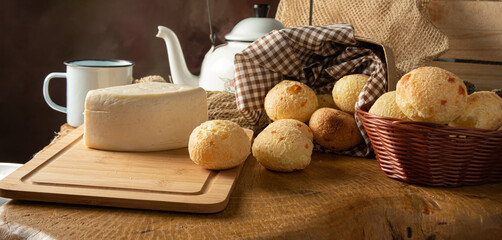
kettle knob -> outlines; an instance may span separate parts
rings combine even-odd
[[[266,18],[268,16],[269,8],[269,4],[254,4],[254,7],[255,17],[260,18]]]

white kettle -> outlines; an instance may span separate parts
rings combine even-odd
[[[173,83],[178,84],[184,84],[194,86],[199,86],[208,91],[218,91],[235,92],[234,71],[234,56],[243,50],[256,40],[272,31],[284,28],[284,25],[272,18],[266,18],[269,8],[267,4],[254,4],[256,17],[248,18],[241,21],[235,26],[229,34],[225,35],[226,44],[219,45],[210,49],[206,54],[202,63],[200,77],[190,73],[186,65],[183,53],[178,39],[175,33],[167,27],[162,26],[158,26],[158,32],[156,36],[165,40]]]

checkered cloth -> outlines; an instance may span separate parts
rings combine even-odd
[[[324,26],[306,26],[279,30],[275,30],[254,42],[247,48],[235,56],[235,71],[236,99],[237,107],[243,116],[252,124],[256,124],[264,112],[264,98],[269,90],[284,79],[299,81],[311,87],[317,94],[330,93],[336,81],[347,74],[365,74],[370,76],[359,97],[355,107],[358,108],[364,104],[373,102],[386,91],[386,74],[384,62],[370,49],[359,46],[354,36],[354,30],[352,26],[347,24],[333,24]],[[364,143],[350,150],[334,153],[355,156],[367,156],[371,150],[370,142],[361,122],[356,116],[357,125],[364,138]],[[325,152],[334,152],[316,144],[313,150]]]

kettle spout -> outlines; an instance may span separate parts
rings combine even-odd
[[[172,77],[173,83],[178,84],[182,84],[194,86],[198,86],[199,77],[190,73],[187,67],[181,47],[178,39],[174,32],[168,28],[162,26],[158,26],[158,32],[156,37],[164,39],[167,48],[170,70]]]

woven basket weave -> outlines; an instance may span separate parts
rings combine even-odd
[[[373,146],[379,165],[386,176],[409,183],[433,186],[445,186],[452,187],[468,185],[477,185],[485,183],[502,181],[502,131],[493,131],[480,129],[451,127],[444,125],[407,121],[374,115],[367,112],[370,106],[366,105],[355,112],[361,120]]]

